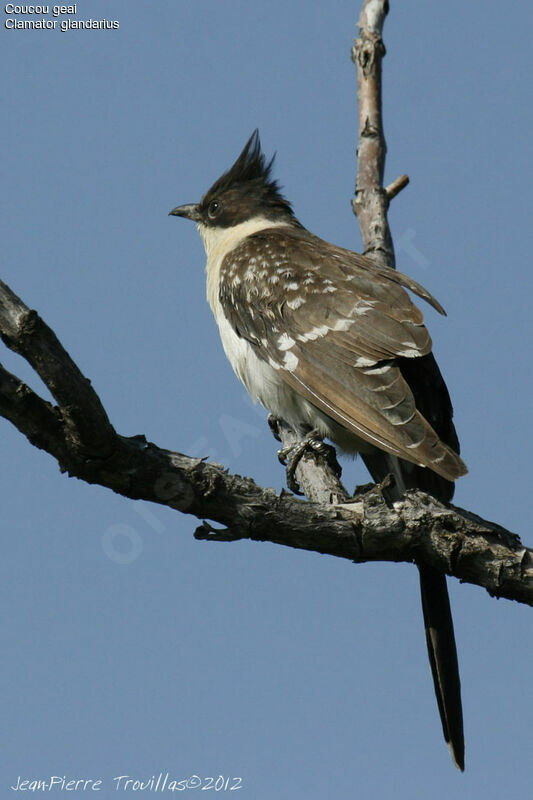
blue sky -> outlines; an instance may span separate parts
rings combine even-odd
[[[467,771],[462,776],[453,768],[443,742],[426,658],[415,569],[407,565],[355,565],[331,558],[258,543],[212,544],[193,541],[196,520],[164,508],[134,502],[61,475],[52,458],[34,449],[1,419],[2,584],[2,796],[16,779],[60,775],[103,779],[102,797],[115,796],[113,776],[149,778],[154,774],[242,776],[241,796],[252,798],[408,798],[419,797],[492,798],[530,792],[531,734],[533,635],[531,608],[488,597],[484,590],[450,581],[464,693]],[[349,205],[355,176],[356,88],[350,53],[360,2],[306,3],[301,0],[196,4],[165,0],[152,4],[93,1],[77,3],[77,19],[118,19],[115,31],[17,31],[2,29],[2,278],[51,325],[99,393],[115,426],[124,436],[142,433],[161,446],[211,458],[278,490],[284,483],[264,410],[252,406],[225,359],[205,297],[203,248],[193,225],[166,216],[172,206],[196,200],[232,161],[257,125],[267,154],[277,151],[276,172],[302,223],[324,238],[357,250],[361,239]],[[407,171],[412,183],[393,203],[390,216],[399,268],[423,284],[446,306],[447,319],[425,310],[436,354],[452,394],[468,476],[458,481],[456,502],[521,534],[531,544],[529,502],[532,419],[530,214],[532,205],[531,4],[517,1],[509,25],[499,3],[413,2],[392,4],[385,31],[384,93],[388,181]],[[3,348],[0,361],[48,396],[27,364]],[[349,486],[369,480],[362,464],[347,463],[344,475]]]

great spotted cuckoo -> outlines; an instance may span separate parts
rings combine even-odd
[[[169,214],[196,221],[207,255],[207,296],[219,329],[224,350],[235,372],[252,397],[310,441],[328,438],[344,453],[359,453],[376,482],[393,473],[395,488],[388,490],[388,500],[398,499],[407,488],[419,488],[446,502],[452,498],[455,480],[468,471],[460,456],[449,393],[431,351],[432,343],[420,310],[412,303],[406,288],[444,314],[442,307],[421,285],[394,269],[382,267],[367,257],[327,242],[311,233],[298,221],[271,174],[273,161],[266,162],[256,130],[232,167],[217,180],[199,203],[177,206]],[[422,605],[430,663],[444,734],[456,766],[464,770],[464,743],[460,684],[455,640],[445,575],[431,566],[419,562]]]

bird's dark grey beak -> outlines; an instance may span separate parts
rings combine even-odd
[[[198,222],[202,219],[199,209],[199,204],[187,204],[180,206],[176,207],[169,212],[169,215],[177,216],[182,217]]]

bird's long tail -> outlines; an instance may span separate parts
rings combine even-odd
[[[426,564],[417,564],[419,570],[422,605],[428,653],[437,701],[445,740],[449,747],[454,763],[460,770],[464,771],[464,734],[459,670],[453,623],[445,574]],[[425,468],[417,467],[382,451],[377,451],[371,455],[362,455],[365,463],[375,481],[380,483],[388,473],[395,476],[395,488],[385,490],[389,500],[398,499],[407,488],[419,488],[445,500],[450,499],[454,485]],[[425,481],[431,484],[427,489],[424,485]]]
[[[448,744],[455,764],[462,772],[464,769],[464,741],[462,707],[459,671],[453,624],[445,575],[432,567],[419,564],[420,584],[426,639],[430,664],[445,740]]]

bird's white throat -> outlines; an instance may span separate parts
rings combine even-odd
[[[222,258],[244,238],[265,229],[283,226],[287,224],[285,221],[281,222],[273,221],[261,216],[262,217],[256,217],[228,228],[216,226],[209,226],[199,223],[197,227],[201,236],[208,259],[208,261],[217,256],[219,252],[223,253]]]
[[[264,217],[255,217],[249,220],[228,228],[213,226],[207,226],[201,223],[197,226],[203,242],[207,257],[206,267],[207,277],[207,299],[217,319],[219,312],[218,296],[221,264],[227,254],[237,246],[247,237],[262,230],[271,228],[288,226],[286,221],[273,221]]]

